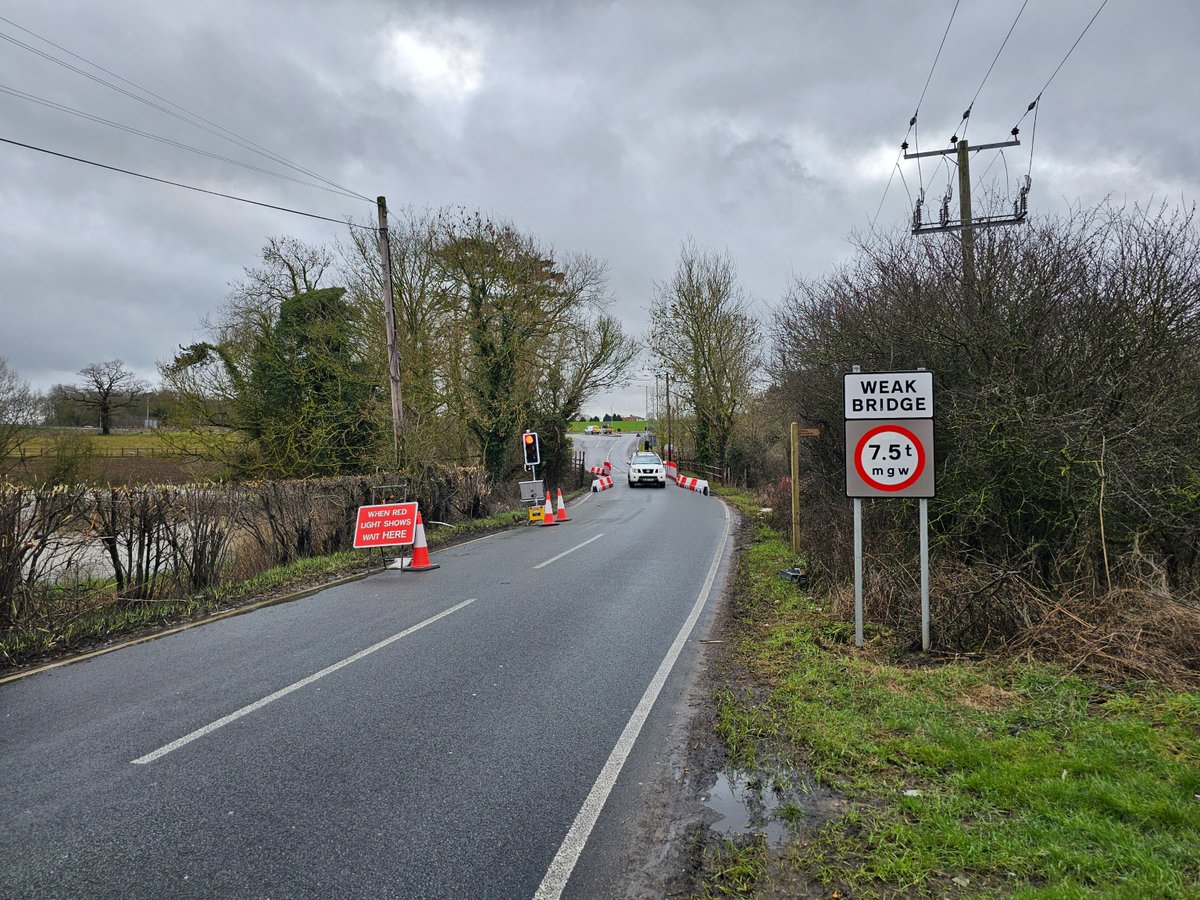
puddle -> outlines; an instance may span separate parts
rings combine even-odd
[[[703,803],[721,817],[709,825],[711,829],[727,837],[747,835],[762,835],[769,847],[778,848],[786,845],[794,827],[821,824],[836,817],[843,810],[843,801],[824,789],[781,775],[752,774],[733,770],[718,774],[715,782],[702,796]]]

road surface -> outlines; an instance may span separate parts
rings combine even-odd
[[[426,573],[384,572],[351,584],[0,685],[0,792],[0,895],[7,897],[575,897],[612,896],[636,879],[639,825],[647,813],[642,785],[659,774],[704,633],[724,580],[730,548],[730,515],[717,499],[679,490],[629,490],[619,476],[614,490],[582,497],[563,526],[526,526],[434,554],[442,568]],[[621,473],[635,437],[590,437],[588,445],[609,446]]]

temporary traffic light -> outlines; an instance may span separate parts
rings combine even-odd
[[[523,435],[523,447],[525,464],[527,467],[540,464],[540,440],[536,432],[525,432]]]

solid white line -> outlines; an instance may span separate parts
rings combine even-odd
[[[725,530],[702,589],[690,613],[620,736],[535,894],[533,900],[558,900],[567,883],[606,802],[651,710],[706,603],[716,577],[729,533],[729,510],[725,506]]]
[[[599,533],[591,538],[545,561],[532,567],[534,569],[540,569],[578,550],[603,536],[603,533]]]
[[[325,676],[365,657],[457,611],[474,602],[478,598],[472,598],[456,605],[413,626],[273,693],[132,761],[139,765],[150,763],[177,749],[261,708],[274,701],[306,686]]]

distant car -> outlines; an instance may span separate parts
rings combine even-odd
[[[628,461],[627,472],[628,484],[630,488],[642,485],[649,485],[661,487],[666,487],[666,474],[664,465],[657,453],[646,451],[640,451],[633,454]]]
[[[589,425],[585,427],[584,432],[586,434],[593,434],[597,433],[598,429],[596,426]]]
[[[599,432],[603,435],[610,435],[614,434],[613,428],[609,425],[602,425]]]

